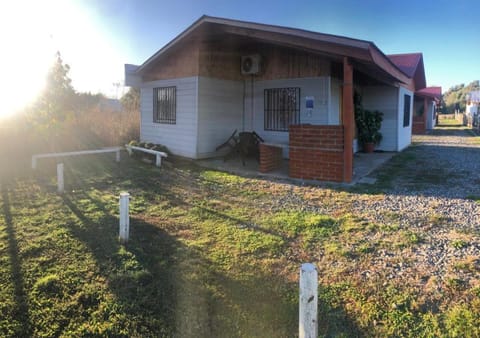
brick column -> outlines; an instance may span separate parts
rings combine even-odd
[[[259,171],[263,173],[269,172],[276,169],[280,168],[282,165],[282,148],[280,147],[260,143],[259,147],[260,153],[260,160]]]
[[[353,67],[347,57],[344,57],[343,68],[343,95],[342,100],[344,136],[344,150],[343,157],[344,155],[343,163],[344,161],[343,181],[348,182],[352,182],[353,170],[353,149],[354,127],[354,115],[353,92]]]

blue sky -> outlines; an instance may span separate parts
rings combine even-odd
[[[5,6],[0,14],[0,37],[8,52],[0,57],[1,62],[10,66],[3,78],[12,79],[3,86],[22,85],[25,78],[31,77],[31,93],[41,87],[43,78],[56,50],[60,50],[65,60],[71,67],[71,75],[75,88],[80,91],[102,92],[110,96],[121,95],[113,84],[123,81],[123,63],[140,64],[191,24],[203,14],[222,17],[299,28],[372,41],[386,54],[413,52],[423,52],[428,85],[441,85],[444,91],[455,84],[471,82],[480,78],[480,0],[401,1],[379,0],[286,1],[172,0],[13,0]]]

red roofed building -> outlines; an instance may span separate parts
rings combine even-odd
[[[125,85],[140,88],[141,114],[141,140],[167,146],[173,154],[195,159],[207,158],[222,155],[217,149],[235,130],[241,132],[256,132],[265,142],[261,147],[260,171],[266,171],[274,164],[282,163],[281,158],[289,158],[289,175],[295,178],[347,182],[352,181],[354,154],[362,145],[357,144],[354,114],[354,92],[362,96],[364,109],[381,111],[383,115],[381,131],[383,138],[377,149],[385,151],[401,151],[411,144],[413,105],[423,97],[425,108],[431,97],[422,91],[426,86],[423,59],[421,53],[386,56],[373,42],[292,28],[215,17],[203,16],[140,65],[125,65]],[[262,150],[267,154],[263,159]]]
[[[410,53],[408,54],[404,54],[388,55],[388,57],[397,67],[411,79],[409,86],[414,93],[413,117],[412,134],[424,134],[426,131],[434,128],[436,121],[436,106],[441,102],[441,87],[426,87],[426,79],[422,53]]]

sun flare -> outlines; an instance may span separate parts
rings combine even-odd
[[[92,65],[98,65],[101,58],[112,57],[105,49],[105,44],[101,39],[101,33],[89,14],[79,3],[72,1],[56,1],[52,0],[36,1],[28,1],[16,0],[4,4],[0,13],[0,35],[2,50],[0,54],[0,60],[2,67],[2,79],[0,86],[2,97],[2,106],[0,110],[0,118],[8,116],[20,111],[34,101],[44,86],[47,73],[54,61],[56,52],[60,52],[64,61],[72,66],[71,76],[75,89],[96,91],[98,88],[89,89],[90,83],[99,83],[98,77],[107,74],[108,63],[101,72],[95,72]],[[93,49],[98,53],[92,53]]]

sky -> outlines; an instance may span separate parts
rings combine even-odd
[[[36,97],[44,84],[46,74],[54,59],[55,52],[59,50],[65,63],[71,65],[70,76],[75,89],[82,92],[103,93],[110,97],[118,97],[126,91],[121,85],[124,80],[124,63],[141,64],[148,58],[204,14],[221,17],[297,28],[372,41],[386,54],[417,52],[423,53],[428,86],[441,85],[444,91],[454,85],[480,79],[480,0],[311,0],[307,1],[257,0],[83,0],[3,0],[0,15],[0,39],[1,47],[0,59],[2,78],[0,90],[3,103],[0,109],[0,117],[19,109]]]

